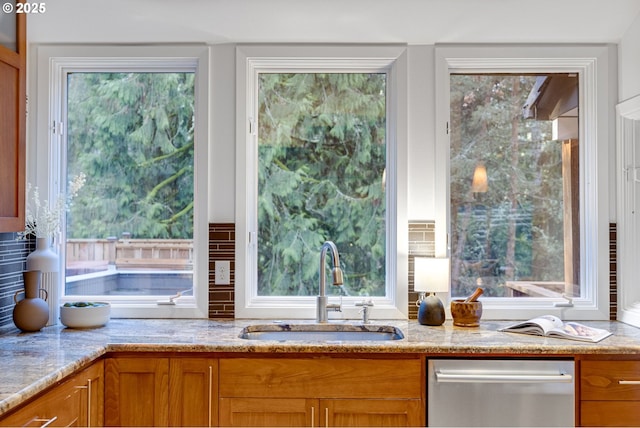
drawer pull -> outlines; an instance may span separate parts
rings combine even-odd
[[[620,380],[617,382],[621,385],[640,385],[640,380]]]
[[[48,426],[52,423],[57,420],[57,416],[55,416],[49,419],[44,419],[38,418],[33,421],[40,422],[45,422],[44,424],[40,425],[40,428],[44,428]]]

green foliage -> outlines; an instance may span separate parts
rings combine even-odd
[[[68,131],[67,163],[69,177],[83,171],[89,178],[72,206],[68,216],[67,238],[103,238],[129,232],[136,238],[193,238],[194,73],[133,73],[74,73],[68,77]]]
[[[535,81],[535,76],[491,75],[452,75],[451,80],[451,166],[452,270],[452,297],[467,296],[475,289],[477,278],[483,278],[486,296],[505,296],[504,282],[508,280],[564,281],[562,165],[561,142],[551,140],[551,122],[522,119],[522,108]],[[474,169],[479,162],[485,164],[489,178],[489,192],[474,194],[470,191]]]
[[[258,289],[260,295],[312,295],[318,292],[319,249],[325,240],[334,240],[340,252],[342,266],[345,272],[345,288],[349,294],[384,295],[385,281],[385,192],[381,181],[386,164],[386,107],[385,94],[386,76],[382,74],[260,74],[258,133],[259,137],[258,266]]]

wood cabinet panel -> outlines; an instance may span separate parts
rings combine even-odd
[[[614,356],[602,357],[602,359],[585,359],[580,362],[580,373],[579,422],[581,426],[640,426],[640,360],[624,359]]]
[[[376,359],[284,358],[280,359],[258,358],[233,358],[220,360],[220,393],[221,397],[318,398],[378,398],[382,397],[405,398],[420,398],[422,393],[421,379],[422,365],[419,358],[406,360]]]
[[[258,427],[308,427],[315,426],[338,427],[384,427],[417,426],[423,425],[421,401],[416,399],[340,399],[284,398],[234,398],[220,398],[220,426],[239,427],[253,426]]]
[[[169,371],[169,358],[111,358],[106,361],[105,368],[105,426],[169,426],[169,397],[168,381]]]
[[[102,391],[103,363],[100,361],[82,371],[30,403],[5,417],[0,420],[0,426],[41,426],[47,424],[52,427],[81,426],[102,426],[102,408],[103,396]]]
[[[636,426],[640,426],[640,403],[633,401],[582,401],[580,407],[580,416],[581,426],[596,426],[600,427],[615,426],[623,426],[627,427]]]
[[[219,426],[423,426],[425,422],[423,360],[417,357],[396,359],[330,358],[226,358],[219,360],[220,404]]]
[[[322,426],[342,427],[400,427],[423,426],[422,410],[421,401],[417,399],[403,400],[375,399],[353,400],[320,400],[321,419]],[[326,425],[322,422],[326,419]]]
[[[300,398],[223,398],[219,400],[220,411],[219,426],[236,427],[292,427],[319,426],[317,407],[317,400]]]
[[[198,426],[214,426],[218,418],[218,363],[217,359],[195,358],[171,358],[170,363],[169,388],[169,411],[170,425],[179,427]]]
[[[16,18],[17,38],[17,52],[0,45],[0,111],[0,168],[0,232],[15,232],[24,230],[25,202],[25,162],[26,140],[26,14],[15,14]]]
[[[583,361],[581,367],[581,400],[640,400],[640,361]]]

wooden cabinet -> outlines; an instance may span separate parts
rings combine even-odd
[[[0,426],[49,426],[54,427],[65,426],[102,426],[103,422],[102,415],[103,389],[103,361],[95,363],[90,367],[77,374],[33,401],[11,413],[0,421]]]
[[[425,424],[425,410],[423,396],[423,363],[419,357],[403,359],[291,358],[232,358],[220,360],[220,415],[219,426],[415,426]]]
[[[15,30],[15,37],[10,34],[0,33],[0,99],[0,171],[0,232],[15,232],[24,230],[25,218],[25,177],[26,123],[26,14],[6,14],[2,13],[2,21],[11,20],[10,24],[6,26],[12,34]],[[10,40],[4,41],[4,36]]]
[[[162,358],[117,357],[108,359],[105,369],[105,426],[213,426],[217,420],[217,360],[205,358]]]
[[[169,426],[168,411],[169,395],[168,386],[169,364],[168,358],[111,358],[107,359],[105,367],[105,426]]]
[[[218,392],[218,359],[204,358],[171,358],[170,363],[169,390],[169,416],[170,426],[182,427],[199,426],[216,426],[218,418],[218,408],[217,404]]]
[[[640,361],[606,361],[581,361],[580,388],[580,426],[640,426]]]

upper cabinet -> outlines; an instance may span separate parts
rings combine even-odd
[[[3,1],[3,12],[0,12],[0,170],[0,232],[15,232],[24,230],[25,218],[25,160],[26,138],[26,15],[15,13],[17,1]],[[13,12],[7,13],[10,7]]]

